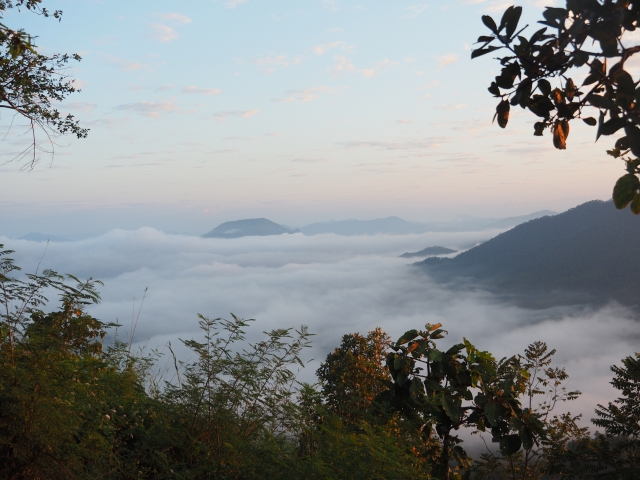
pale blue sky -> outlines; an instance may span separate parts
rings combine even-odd
[[[71,71],[83,89],[60,108],[75,114],[91,131],[87,140],[62,139],[52,165],[46,155],[33,172],[25,173],[14,163],[1,168],[3,233],[13,235],[35,230],[64,236],[99,233],[115,227],[132,228],[147,225],[173,232],[203,233],[223,221],[246,217],[265,217],[294,226],[320,220],[397,215],[413,220],[446,219],[456,215],[501,216],[529,213],[541,209],[563,210],[589,199],[607,197],[622,168],[603,153],[610,146],[602,141],[594,146],[594,130],[578,124],[573,128],[566,153],[554,150],[549,139],[532,137],[532,116],[516,111],[505,131],[490,123],[495,102],[486,91],[498,65],[489,57],[471,61],[469,47],[484,30],[479,15],[490,12],[498,16],[512,2],[478,1],[378,1],[356,2],[341,0],[119,1],[59,0],[46,5],[65,11],[61,24],[24,13],[10,13],[3,21],[13,27],[22,26],[39,36],[38,45],[46,52],[79,52],[84,60]],[[515,2],[525,7],[523,22],[533,23],[552,0]],[[14,128],[3,144],[4,158],[16,150],[21,130]]]

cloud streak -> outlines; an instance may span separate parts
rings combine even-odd
[[[223,111],[214,113],[214,117],[221,121],[223,121],[230,117],[234,117],[249,118],[259,113],[259,110],[242,110],[244,111],[237,110],[232,111]]]
[[[126,111],[131,111],[150,118],[158,118],[163,116],[164,114],[177,112],[181,110],[171,101],[155,102],[148,102],[144,101],[142,102],[138,102],[120,105],[115,108],[115,110]]]

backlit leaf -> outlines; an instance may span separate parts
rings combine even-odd
[[[618,179],[613,190],[613,201],[617,209],[624,209],[636,197],[638,189],[640,186],[640,180],[634,174],[626,174]]]

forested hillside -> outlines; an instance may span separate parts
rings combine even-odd
[[[636,274],[640,269],[640,246],[636,240],[640,235],[640,222],[627,211],[618,211],[611,201],[591,201],[558,215],[536,219],[520,225],[451,259],[430,258],[416,264],[439,281],[479,285],[501,294],[514,295],[525,303],[543,306],[558,304],[585,303],[599,303],[614,300],[627,305],[639,305],[640,277]]]

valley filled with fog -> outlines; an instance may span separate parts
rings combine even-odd
[[[338,343],[343,334],[369,331],[379,326],[395,338],[410,328],[421,329],[425,323],[441,323],[450,332],[444,344],[458,343],[464,337],[498,357],[521,353],[529,343],[541,339],[557,350],[556,365],[565,367],[572,378],[569,388],[582,390],[585,394],[569,408],[584,413],[586,426],[596,404],[608,402],[614,394],[609,367],[637,350],[638,330],[633,311],[614,303],[596,308],[577,306],[537,310],[518,307],[481,290],[468,287],[462,290],[433,282],[423,270],[409,266],[413,259],[399,258],[401,254],[437,245],[463,251],[496,235],[500,231],[340,237],[332,234],[305,236],[301,234],[221,239],[168,235],[149,227],[132,231],[116,230],[87,240],[48,244],[0,237],[0,243],[16,251],[12,256],[25,272],[33,272],[38,266],[77,276],[102,280],[102,302],[88,310],[101,321],[121,323],[121,335],[128,337],[132,323],[140,310],[144,289],[148,287],[135,332],[135,344],[162,350],[170,340],[179,357],[186,360],[186,348],[175,348],[181,339],[199,338],[198,315],[230,318],[230,311],[242,318],[256,318],[248,339],[255,340],[260,332],[270,329],[306,325],[315,336],[312,349],[305,354],[310,365],[299,375],[301,380],[314,381],[315,368]]]

